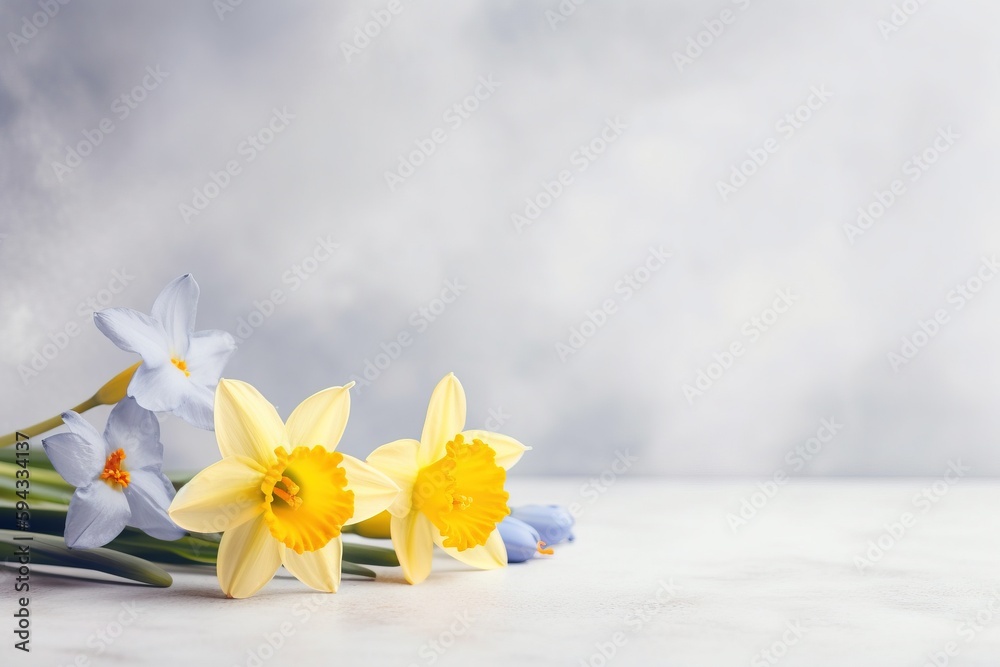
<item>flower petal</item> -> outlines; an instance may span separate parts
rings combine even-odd
[[[479,569],[496,569],[507,565],[507,552],[500,532],[497,528],[491,533],[485,544],[462,551],[452,547],[443,546],[443,537],[438,529],[433,528],[434,542],[452,557],[466,564]]]
[[[141,407],[156,412],[171,412],[182,405],[191,386],[183,372],[171,364],[152,367],[144,363],[136,371],[127,390],[128,396],[134,397]]]
[[[217,440],[223,457],[234,456],[246,456],[267,467],[275,460],[274,449],[287,443],[284,425],[274,407],[251,385],[241,381],[223,379],[217,386],[215,398],[215,424]]]
[[[334,537],[323,547],[314,551],[304,552],[300,554],[280,543],[281,561],[285,568],[298,579],[312,588],[324,592],[336,593],[339,587],[341,579],[341,569],[343,545],[341,537]]]
[[[417,460],[417,454],[420,442],[410,439],[402,439],[381,446],[372,452],[366,459],[368,464],[389,477],[399,487],[400,492],[388,509],[392,515],[402,517],[409,513],[411,506],[412,490],[419,470]]]
[[[425,580],[431,571],[434,541],[433,534],[433,527],[428,518],[419,512],[413,512],[404,518],[392,517],[390,525],[393,546],[397,555],[404,576],[410,584],[418,584]]]
[[[168,510],[170,518],[180,526],[190,531],[206,533],[228,531],[248,521],[261,513],[264,499],[261,489],[265,469],[253,460],[245,457],[230,456],[204,469],[178,491]]]
[[[334,451],[339,442],[346,427],[350,409],[350,398],[349,389],[353,386],[353,382],[343,387],[332,387],[314,394],[300,403],[288,418],[286,425],[289,445],[293,447],[301,446],[312,447],[319,444],[329,451]]]
[[[130,478],[129,486],[123,490],[129,505],[131,516],[128,525],[138,528],[157,539],[166,540],[175,540],[185,535],[185,531],[174,524],[166,512],[174,495],[174,489],[164,474],[158,470],[129,470]]]
[[[191,381],[214,388],[217,384],[228,361],[236,349],[236,344],[232,335],[227,332],[219,330],[205,330],[191,334],[189,347],[185,358]]]
[[[162,464],[163,448],[159,439],[160,435],[159,423],[154,413],[141,407],[134,398],[127,397],[115,405],[110,414],[106,426],[104,436],[110,450],[122,449],[126,455],[125,465],[128,470],[151,467],[159,468]]]
[[[186,358],[188,354],[189,338],[194,329],[195,318],[200,290],[198,284],[189,273],[175,279],[164,288],[155,300],[151,310],[151,316],[160,322],[165,332],[170,353],[180,358]]]
[[[350,525],[371,517],[390,507],[400,492],[399,487],[387,476],[372,466],[352,456],[343,455],[342,465],[346,471],[347,479],[347,489],[354,493],[354,511],[352,517],[344,525]]]
[[[90,422],[74,411],[67,411],[61,415],[63,422],[70,431],[85,440],[88,444],[88,446],[97,450],[106,458],[108,451],[108,446],[104,438]]]
[[[76,490],[71,499],[65,527],[65,541],[69,547],[87,549],[103,546],[119,535],[126,525],[130,517],[130,508],[123,492],[102,481],[97,481]]]
[[[419,456],[421,465],[426,465],[442,458],[445,454],[447,443],[463,430],[466,419],[466,397],[462,385],[453,373],[449,373],[437,385],[430,400],[421,436]]]
[[[70,484],[77,487],[85,486],[97,478],[102,471],[107,459],[107,447],[105,441],[92,425],[75,412],[70,411],[61,416],[71,433],[61,433],[43,439],[42,443],[44,450],[58,473]]]
[[[95,324],[99,330],[120,348],[126,351],[138,353],[148,365],[156,367],[169,362],[169,345],[166,334],[161,324],[146,314],[127,308],[112,308],[93,313]]]
[[[180,405],[170,412],[195,427],[210,431],[214,429],[214,389],[190,381],[186,389],[184,397]]]
[[[229,530],[224,533],[219,549],[217,563],[217,573],[221,588],[229,598],[248,598],[262,588],[274,575],[281,564],[279,544],[270,533],[262,515],[254,519]]]
[[[513,467],[520,459],[523,454],[531,448],[524,445],[515,439],[502,434],[481,430],[469,430],[462,433],[465,440],[470,443],[475,439],[479,439],[492,448],[496,453],[495,463],[506,470]]]

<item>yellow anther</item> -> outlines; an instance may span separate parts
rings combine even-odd
[[[173,365],[184,373],[186,378],[190,376],[190,371],[188,371],[187,365],[185,360],[174,357],[171,361]]]
[[[112,486],[117,485],[123,489],[128,487],[130,480],[130,474],[121,467],[126,455],[123,449],[117,449],[107,458],[104,469],[99,477]]]

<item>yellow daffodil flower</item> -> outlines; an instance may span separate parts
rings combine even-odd
[[[194,532],[224,532],[218,553],[217,570],[221,589],[231,598],[248,598],[265,585],[282,565],[300,580],[316,590],[335,593],[340,584],[342,551],[341,529],[385,510],[400,492],[392,480],[360,460],[334,451],[345,429],[350,407],[349,385],[322,390],[300,403],[284,424],[273,406],[252,386],[241,381],[221,380],[216,391],[214,414],[216,436],[223,459],[200,472],[177,493],[168,513],[179,526]]]
[[[498,568],[507,565],[507,553],[497,525],[509,513],[508,494],[504,489],[507,469],[514,465],[528,448],[508,436],[481,430],[464,430],[466,418],[466,399],[464,389],[454,374],[448,374],[436,387],[431,397],[420,440],[404,439],[381,446],[367,458],[368,463],[393,479],[402,491],[388,509],[391,515],[390,530],[393,544],[406,580],[413,585],[422,582],[430,572],[434,543],[459,561],[480,569]]]

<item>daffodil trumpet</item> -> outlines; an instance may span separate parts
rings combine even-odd
[[[121,372],[105,384],[92,396],[80,404],[60,414],[28,427],[0,437],[0,447],[6,447],[28,438],[38,436],[63,425],[62,415],[70,411],[79,414],[102,405],[114,405],[125,398],[127,388],[133,376],[142,362],[139,362]]]

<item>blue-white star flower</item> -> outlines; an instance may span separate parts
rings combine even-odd
[[[197,427],[209,430],[214,429],[213,410],[215,389],[227,361],[236,348],[235,340],[229,333],[217,330],[193,331],[200,287],[189,273],[169,283],[154,302],[150,316],[129,308],[113,308],[96,312],[94,316],[97,327],[121,349],[139,354],[143,361],[130,382],[127,393],[147,410],[172,413]]]
[[[73,548],[95,548],[105,545],[119,535],[127,525],[135,527],[158,539],[177,540],[185,534],[168,516],[167,509],[175,494],[173,486],[161,471],[163,447],[159,440],[159,424],[154,414],[140,407],[133,398],[125,398],[112,409],[103,436],[88,422],[75,412],[66,412],[61,416],[70,431],[42,439],[44,450],[58,473],[69,483],[76,487],[69,506],[64,536],[67,545]]]

